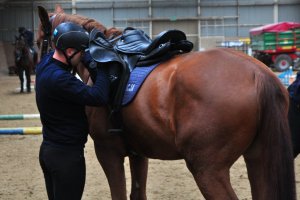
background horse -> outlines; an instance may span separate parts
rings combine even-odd
[[[24,37],[20,36],[21,37],[16,37],[15,44],[14,54],[15,58],[15,64],[17,69],[17,73],[19,77],[20,81],[20,92],[23,93],[24,91],[24,77],[23,73],[25,72],[27,92],[31,92],[31,74],[37,61],[37,60],[30,51],[30,49],[26,42]]]
[[[206,199],[238,199],[230,183],[230,168],[239,157],[243,156],[246,163],[253,199],[295,199],[295,183],[293,159],[290,134],[287,120],[288,98],[287,91],[276,76],[262,63],[242,53],[226,49],[217,49],[204,52],[194,52],[180,55],[160,64],[147,78],[132,103],[122,108],[121,112],[124,125],[124,132],[120,134],[112,134],[107,131],[110,127],[108,107],[87,107],[86,112],[89,120],[90,134],[94,141],[96,155],[107,177],[113,200],[121,200],[126,199],[126,184],[124,169],[124,157],[129,156],[132,183],[130,199],[146,199],[147,158],[169,160],[184,159],[200,190]],[[63,21],[73,21],[86,26],[86,21],[81,21],[75,16],[67,16],[58,20],[53,20],[52,28]],[[78,65],[78,72],[83,81],[87,81],[88,73],[84,65]],[[39,11],[40,17],[47,16],[44,9],[40,7]],[[39,34],[42,40],[43,32],[41,28]],[[50,19],[40,19],[44,22]]]

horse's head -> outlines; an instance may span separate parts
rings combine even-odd
[[[40,21],[37,34],[37,44],[39,48],[43,41],[48,37],[49,41],[52,33],[52,32],[55,28],[57,26],[61,23],[68,21],[81,25],[89,32],[93,29],[95,28],[104,33],[107,38],[112,38],[122,34],[122,31],[113,27],[113,28],[108,29],[96,20],[79,15],[72,15],[64,13],[64,11],[60,5],[56,5],[55,10],[53,13],[48,13],[46,9],[41,6],[38,6],[38,10]]]
[[[42,44],[41,55],[41,57],[48,52],[48,48],[50,47],[50,48],[52,47],[51,42],[52,25],[50,21],[50,17],[55,14],[48,14],[47,10],[41,6],[38,6],[38,11],[39,15],[40,23],[38,27],[37,38],[37,45],[39,49],[41,48],[41,44]]]
[[[40,49],[40,45],[43,43],[41,56],[42,56],[49,50],[47,50],[50,45],[51,47],[51,43],[50,41],[51,35],[56,26],[57,26],[62,23],[68,21],[73,22],[82,26],[89,32],[93,29],[95,28],[104,33],[107,38],[112,38],[117,36],[121,34],[122,32],[121,30],[114,28],[106,29],[106,27],[101,24],[93,19],[78,15],[72,15],[64,13],[64,12],[60,5],[56,5],[54,13],[48,13],[46,9],[41,6],[38,6],[38,10],[40,21],[39,27],[37,35],[37,43]]]
[[[39,49],[40,47],[40,46],[44,39],[50,39],[51,34],[53,30],[52,24],[52,20],[55,16],[56,15],[60,13],[64,13],[64,11],[61,5],[57,4],[55,7],[55,11],[52,13],[48,13],[46,9],[44,7],[40,6],[38,6],[38,11],[40,22],[39,27],[38,25],[37,39],[37,43]]]

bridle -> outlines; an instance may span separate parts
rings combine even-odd
[[[44,35],[42,43],[41,54],[41,58],[46,54],[48,53],[48,49],[49,45],[51,50],[52,49],[51,42],[51,28],[48,28],[42,27],[42,31],[44,32]]]

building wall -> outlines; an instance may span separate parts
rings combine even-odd
[[[195,50],[202,49],[207,49],[213,47],[213,42],[200,42],[204,41],[224,40],[238,38],[248,38],[250,28],[281,21],[289,21],[300,22],[300,0],[263,0],[259,1],[253,0],[172,0],[117,0],[113,1],[107,0],[76,0],[62,1],[54,0],[24,1],[19,1],[10,0],[0,4],[0,41],[13,42],[19,26],[23,26],[35,31],[37,31],[39,21],[38,16],[37,6],[41,5],[49,11],[53,11],[55,4],[61,4],[66,13],[75,13],[96,19],[107,27],[111,27],[124,28],[130,26],[142,29],[153,38],[162,31],[168,29],[179,29],[184,31],[188,37],[195,45]]]

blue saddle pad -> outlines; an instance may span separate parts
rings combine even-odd
[[[134,98],[140,87],[144,81],[150,73],[159,63],[149,66],[141,67],[136,67],[131,73],[126,87],[125,90],[124,96],[122,101],[122,105],[124,106],[131,102]]]

